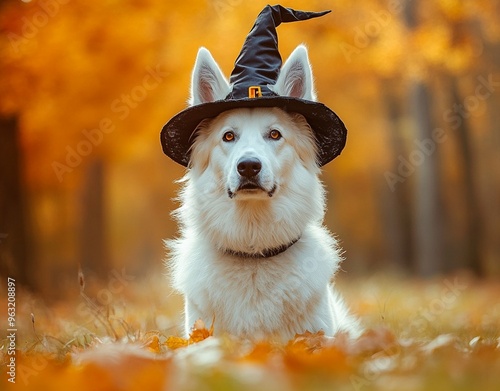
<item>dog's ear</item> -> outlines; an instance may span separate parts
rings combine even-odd
[[[192,75],[191,84],[191,96],[189,103],[191,106],[226,98],[230,91],[230,87],[228,82],[217,63],[215,61],[210,52],[205,48],[201,47],[198,52]]]
[[[308,57],[307,48],[303,45],[299,45],[291,54],[283,66],[278,77],[276,84],[272,86],[272,90],[279,95],[283,96],[287,96],[314,101],[316,100],[316,95],[314,89],[312,71]]]

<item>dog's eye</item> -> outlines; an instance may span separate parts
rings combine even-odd
[[[270,131],[269,136],[272,140],[277,140],[281,139],[282,136],[281,133],[277,130],[274,129]]]
[[[229,132],[224,133],[223,137],[223,141],[228,142],[234,141],[235,137],[234,133],[231,131],[227,131]]]

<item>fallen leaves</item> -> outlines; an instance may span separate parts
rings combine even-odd
[[[284,353],[284,364],[291,373],[324,373],[333,374],[348,373],[351,368],[351,364],[345,351],[334,344],[327,345],[311,350],[310,344],[315,344],[314,337],[312,341],[304,340],[301,336],[298,342],[297,338],[288,345]]]
[[[55,333],[57,315],[51,320],[37,315],[37,327],[28,321],[23,336],[30,335],[31,340],[18,344],[16,388],[23,390],[159,391],[224,390],[294,391],[304,389],[321,390],[325,389],[368,390],[407,390],[474,389],[498,391],[497,375],[500,370],[500,333],[491,326],[500,323],[500,308],[496,303],[496,288],[491,291],[477,289],[457,298],[454,306],[431,324],[419,322],[416,329],[414,319],[419,313],[405,305],[405,298],[410,297],[414,308],[428,308],[429,293],[419,294],[420,286],[413,291],[408,286],[400,286],[398,300],[390,303],[387,319],[393,319],[393,323],[381,321],[375,305],[367,301],[365,308],[372,308],[374,319],[359,338],[352,340],[342,333],[332,337],[321,332],[305,331],[284,344],[269,340],[261,340],[255,343],[228,336],[214,334],[215,319],[209,326],[199,319],[193,326],[189,338],[184,338],[164,329],[145,331],[135,324],[133,315],[140,317],[143,312],[133,310],[127,317],[130,327],[130,332],[121,332],[117,340],[99,321],[95,329],[79,326],[64,332]],[[453,320],[462,319],[464,313],[472,314],[480,321],[466,324],[458,328]],[[1,349],[1,361],[6,362],[7,354]],[[30,319],[31,307],[23,316]],[[469,302],[471,293],[476,300]],[[50,328],[52,335],[45,333]]]
[[[196,343],[201,341],[213,335],[214,329],[215,317],[214,317],[211,324],[210,329],[206,329],[204,321],[202,319],[198,319],[195,323],[192,329],[189,340],[189,343]]]
[[[189,345],[189,340],[181,337],[175,336],[169,336],[166,341],[165,344],[169,349],[175,350],[179,348],[185,347]]]
[[[205,323],[202,319],[198,319],[193,326],[191,334],[189,339],[185,339],[181,337],[175,336],[169,336],[165,344],[168,348],[174,350],[179,348],[188,346],[188,345],[202,341],[211,336],[213,336],[215,318],[214,318],[211,325],[210,329],[206,329]]]
[[[123,390],[138,391],[147,391],[163,390],[169,378],[170,358],[165,357],[159,358],[138,345],[119,343],[110,343],[100,345],[88,350],[67,357],[62,361],[58,360],[51,356],[39,353],[35,354],[25,355],[18,353],[18,363],[16,381],[16,387],[23,390],[66,390],[119,391]]]
[[[150,351],[154,353],[161,353],[161,349],[160,340],[158,335],[153,335],[150,339],[149,338],[145,344],[144,344],[149,350]]]

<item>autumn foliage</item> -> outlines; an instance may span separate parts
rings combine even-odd
[[[341,283],[354,311],[359,314],[366,328],[362,336],[352,341],[344,335],[327,336],[321,331],[310,332],[306,330],[285,344],[266,340],[252,342],[227,335],[213,335],[214,318],[209,325],[200,320],[196,322],[188,339],[179,336],[173,327],[180,321],[179,315],[169,318],[163,317],[173,303],[172,298],[157,299],[156,293],[164,289],[162,279],[134,283],[116,301],[92,310],[92,317],[82,319],[83,312],[74,309],[88,300],[81,298],[75,302],[65,301],[49,308],[23,293],[18,297],[20,329],[17,352],[16,384],[8,384],[2,372],[2,382],[10,389],[43,390],[177,390],[317,390],[332,389],[377,390],[441,390],[446,389],[497,390],[500,365],[500,336],[498,330],[500,311],[496,298],[500,292],[498,283],[481,284],[463,275],[426,283],[383,278],[352,281],[348,285]],[[99,314],[104,315],[115,332],[110,333],[98,318]],[[135,297],[126,303],[127,311],[120,310],[124,297]],[[2,367],[8,359],[6,352],[2,350]],[[146,296],[141,292],[154,287],[155,291]],[[90,292],[87,298],[97,302]]]

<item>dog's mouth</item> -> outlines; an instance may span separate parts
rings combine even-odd
[[[268,190],[263,187],[258,183],[251,181],[245,181],[240,184],[234,192],[228,188],[227,190],[229,198],[235,198],[236,194],[241,192],[245,194],[254,194],[260,192],[266,193],[269,197],[273,196],[276,190],[276,185],[274,185],[272,189]]]
[[[239,191],[244,190],[264,190],[261,186],[255,183],[251,182],[247,182],[239,186],[237,190]]]

